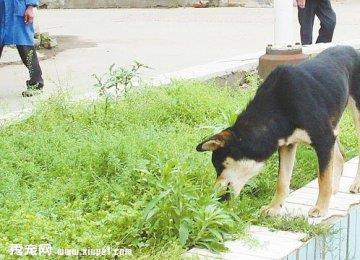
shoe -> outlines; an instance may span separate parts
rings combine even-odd
[[[37,83],[32,85],[31,86],[30,81],[26,81],[27,89],[28,90],[23,91],[22,94],[23,97],[30,97],[41,94],[43,91],[43,84],[41,83]]]

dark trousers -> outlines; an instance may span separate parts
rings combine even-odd
[[[300,24],[301,30],[300,28],[301,41],[303,45],[307,45],[312,44],[313,27],[314,23],[315,15],[319,18],[321,27],[319,31],[319,35],[317,39],[316,43],[320,43],[331,42],[333,37],[334,30],[336,25],[336,15],[331,5],[330,0],[307,0],[306,3],[305,8],[298,8],[298,16]]]
[[[42,76],[42,72],[37,55],[35,47],[33,46],[18,45],[16,46],[22,61],[27,68],[28,68],[30,77],[30,82],[29,80],[30,85],[35,85],[39,82],[42,86],[44,84]],[[4,45],[0,45],[0,59],[3,49]]]

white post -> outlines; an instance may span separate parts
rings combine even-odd
[[[34,8],[34,16],[35,14],[34,25],[33,24],[35,33],[39,33],[37,34],[41,33],[40,29],[40,25],[38,19],[38,13],[37,8]]]
[[[274,47],[285,47],[294,43],[293,40],[293,0],[274,0],[275,17],[274,40]]]

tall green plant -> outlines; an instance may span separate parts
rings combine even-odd
[[[97,89],[99,96],[105,97],[105,103],[104,112],[106,118],[110,104],[109,100],[116,99],[121,96],[126,96],[130,90],[134,87],[134,82],[136,79],[140,80],[140,75],[139,71],[143,68],[149,68],[149,67],[139,62],[135,61],[131,68],[117,67],[113,64],[109,67],[108,72],[100,76],[93,74],[93,76],[97,81],[94,85]],[[96,110],[96,107],[93,108]]]
[[[139,62],[135,61],[134,62],[130,69],[122,67],[116,67],[114,63],[110,66],[108,72],[101,76],[94,74],[93,75],[97,82],[96,82],[95,86],[98,90],[99,95],[109,96],[109,95],[113,94],[117,97],[120,95],[126,95],[134,85],[133,83],[135,79],[140,79],[140,75],[139,71],[143,68],[149,68],[149,67]]]

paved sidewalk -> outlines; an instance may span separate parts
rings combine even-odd
[[[179,9],[120,9],[98,10],[39,10],[38,17],[42,30],[58,37],[59,47],[54,57],[41,62],[46,82],[46,91],[45,96],[55,92],[59,87],[67,89],[74,95],[80,95],[93,90],[94,79],[90,75],[104,73],[111,64],[115,63],[120,66],[129,66],[133,60],[137,60],[154,68],[145,72],[145,77],[151,77],[197,65],[252,52],[263,51],[267,43],[271,43],[273,38],[273,10],[269,8],[215,8],[203,9],[181,8]],[[10,58],[5,55],[0,62],[0,109],[3,113],[28,107],[32,101],[22,99],[20,94],[23,89],[27,74],[25,68],[21,65],[12,65],[2,66],[1,63]],[[335,36],[335,41],[360,38],[360,3],[353,2],[345,4],[334,4],[338,17],[338,24]],[[296,10],[294,7],[295,33],[294,37],[298,40],[298,25],[296,19]],[[52,53],[45,53],[44,56],[50,57]]]

